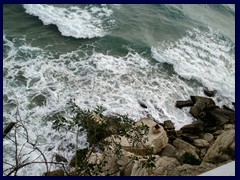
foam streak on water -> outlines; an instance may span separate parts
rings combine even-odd
[[[102,7],[96,7],[90,5],[84,8],[81,8],[76,6],[72,6],[68,8],[56,7],[51,5],[29,4],[22,5],[28,14],[36,16],[42,21],[45,26],[51,24],[56,25],[63,36],[69,36],[77,38],[87,38],[102,37],[106,35],[113,24],[114,24],[114,20],[110,19],[111,15],[114,12],[105,5],[100,6]]]
[[[198,29],[194,29],[187,32],[186,36],[175,42],[167,43],[162,43],[157,47],[152,47],[152,52],[153,58],[160,62],[165,62],[173,65],[175,72],[186,79],[194,79],[199,81],[206,87],[211,90],[217,90],[217,96],[222,96],[223,98],[227,98],[227,101],[235,101],[235,52],[234,47],[231,42],[216,31],[210,29],[206,32],[201,31]]]

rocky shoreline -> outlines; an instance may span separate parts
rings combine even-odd
[[[190,112],[195,119],[191,124],[183,126],[180,130],[176,131],[173,123],[170,119],[162,123],[158,123],[151,119],[145,118],[138,121],[134,126],[141,126],[145,125],[149,128],[149,132],[141,137],[142,139],[141,144],[137,146],[133,146],[134,142],[130,141],[127,136],[117,136],[112,135],[105,139],[110,143],[110,147],[101,152],[97,152],[91,153],[88,159],[89,164],[97,165],[104,161],[106,162],[100,174],[98,175],[129,176],[193,176],[198,175],[227,163],[235,159],[235,110],[229,108],[225,106],[221,108],[216,105],[213,99],[208,97],[196,96],[190,96],[190,100],[178,101],[176,103],[176,108],[191,107]],[[48,176],[66,175],[62,168],[54,171],[44,174]],[[122,148],[120,151],[121,156],[116,157],[114,153],[116,149],[116,144],[120,144]],[[74,172],[75,156],[68,165],[72,166],[72,172]],[[147,138],[147,142],[143,140]]]

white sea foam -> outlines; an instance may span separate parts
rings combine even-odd
[[[222,96],[222,98],[226,98],[228,102],[235,102],[235,53],[235,47],[221,35],[217,32],[211,29],[207,32],[203,32],[198,29],[193,29],[192,31],[188,31],[186,36],[175,42],[166,43],[166,42],[160,44],[159,47],[152,47],[152,54],[153,58],[160,62],[168,63],[173,65],[175,72],[186,79],[195,79],[211,90],[217,90],[218,96]]]
[[[45,26],[51,24],[56,25],[63,36],[70,36],[76,38],[87,38],[102,37],[106,35],[115,21],[110,18],[113,12],[112,10],[107,7],[107,5],[103,5],[100,7],[90,5],[84,8],[76,7],[78,6],[73,6],[66,8],[56,7],[51,5],[33,4],[25,4],[23,6],[28,14],[36,16],[42,21]]]
[[[60,135],[51,129],[51,121],[46,122],[44,119],[57,112],[64,111],[68,100],[72,98],[76,99],[76,104],[85,109],[91,109],[98,105],[102,105],[107,108],[106,114],[127,114],[135,120],[148,116],[155,119],[160,122],[170,119],[174,122],[176,129],[190,123],[193,119],[190,115],[187,108],[182,110],[175,108],[175,101],[179,99],[188,99],[190,94],[193,95],[197,94],[202,95],[202,89],[198,87],[192,87],[176,75],[169,76],[161,71],[164,71],[160,63],[154,65],[150,63],[150,60],[131,50],[126,56],[117,57],[100,53],[94,53],[90,56],[81,57],[77,55],[83,53],[81,48],[75,51],[64,54],[52,56],[50,52],[23,42],[18,44],[18,47],[4,36],[4,47],[8,49],[4,58],[4,65],[5,71],[3,93],[8,96],[8,101],[4,102],[4,115],[5,121],[11,121],[15,118],[16,111],[15,107],[8,108],[10,102],[14,102],[18,101],[21,117],[26,124],[33,139],[39,138],[39,146],[50,162],[55,152],[70,159],[75,150],[69,148],[69,144],[75,144],[75,135],[71,133]],[[27,175],[41,175],[45,170],[44,164],[38,164],[21,169],[18,174]],[[32,102],[34,98],[39,95],[45,96],[46,100],[43,105],[37,105]],[[4,160],[14,164],[14,155],[5,153]],[[80,148],[86,146],[86,138],[84,133],[79,139]],[[4,141],[4,151],[8,151],[12,143],[8,141]],[[24,144],[24,140],[20,135],[19,144],[19,149]],[[21,153],[26,153],[30,151],[31,147],[24,147]],[[31,159],[36,158],[39,154],[36,152],[30,154]],[[142,102],[149,108],[145,109],[138,104]],[[163,56],[170,55],[168,53],[164,53]],[[156,54],[156,59],[158,53],[153,50]],[[219,46],[226,50],[224,46]]]

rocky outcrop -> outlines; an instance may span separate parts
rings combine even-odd
[[[210,107],[214,107],[215,106],[215,102],[210,98],[203,97],[199,96],[190,96],[191,99],[194,103],[193,107],[190,109],[190,113],[191,113],[193,117],[198,117],[203,110]]]
[[[209,162],[218,163],[230,160],[234,158],[235,154],[235,130],[230,130],[226,131],[220,135],[218,137],[214,143],[208,150],[203,160],[205,162]]]
[[[181,129],[184,133],[198,134],[202,132],[204,127],[204,122],[200,120],[196,120],[198,121],[195,121],[192,123],[188,125],[183,126]]]
[[[89,152],[85,149],[77,151],[88,158],[87,163],[91,168],[95,165],[101,165],[101,172],[97,175],[130,176],[164,176],[168,175],[173,176],[189,176],[198,175],[221,165],[235,158],[235,111],[225,108],[219,108],[211,98],[196,96],[191,96],[191,102],[177,102],[176,106],[180,108],[187,106],[192,106],[190,112],[196,119],[191,124],[183,126],[180,130],[175,131],[174,123],[170,120],[167,120],[162,123],[158,123],[151,119],[145,118],[141,119],[133,125],[131,131],[124,136],[117,135],[112,133],[105,139],[108,146],[103,148],[97,152],[93,151]],[[75,166],[76,155],[70,162],[69,165]],[[59,156],[55,160],[61,162],[66,162],[63,158]],[[135,137],[134,141],[131,137]]]
[[[154,158],[156,159],[154,165],[155,163],[155,167],[151,168],[147,168],[147,160],[145,159],[140,159],[140,160],[135,162],[133,166],[132,173],[131,171],[131,176],[140,176],[159,175],[163,176],[168,174],[169,172],[170,171],[180,165],[180,164],[177,160],[177,159],[169,157],[164,157],[156,156],[155,154]]]

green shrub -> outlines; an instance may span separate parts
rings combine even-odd
[[[201,160],[197,159],[195,156],[188,152],[186,152],[182,155],[183,163],[185,164],[196,165],[200,165],[201,164]]]

